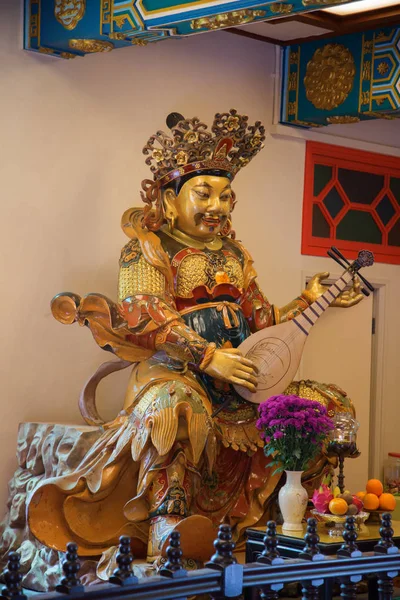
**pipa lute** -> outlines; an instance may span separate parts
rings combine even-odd
[[[341,277],[326,290],[324,294],[297,317],[285,323],[266,328],[255,333],[248,337],[239,347],[245,357],[253,361],[259,369],[257,391],[253,393],[240,386],[234,386],[237,392],[248,401],[258,404],[272,396],[282,393],[292,381],[299,366],[304,346],[311,329],[318,319],[353,279],[354,275],[363,267],[372,265],[374,261],[373,254],[366,250],[359,252],[358,257],[345,271]]]

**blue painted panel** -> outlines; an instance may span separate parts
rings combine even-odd
[[[285,49],[283,64],[283,86],[281,112],[281,122],[285,124],[306,127],[327,125],[333,123],[350,123],[373,118],[397,118],[400,110],[400,28],[393,27],[379,30],[302,43]],[[354,76],[350,77],[349,63],[353,65]],[[351,81],[351,85],[344,85],[345,81]]]

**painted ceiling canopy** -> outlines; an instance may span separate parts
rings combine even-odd
[[[117,48],[133,45],[143,45],[166,38],[188,36],[241,25],[248,23],[267,20],[335,6],[357,0],[284,0],[280,1],[268,0],[263,2],[251,0],[165,0],[25,0],[25,49],[44,53],[63,58],[71,58],[95,52],[107,52]]]

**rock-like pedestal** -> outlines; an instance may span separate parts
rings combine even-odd
[[[22,583],[25,588],[43,592],[54,588],[61,578],[61,564],[63,553],[47,548],[33,537],[28,528],[26,517],[26,499],[43,479],[67,474],[77,467],[87,452],[102,433],[102,429],[97,427],[39,423],[24,423],[19,426],[17,446],[17,469],[9,484],[9,496],[6,516],[0,527],[0,571],[4,570],[9,552],[18,551],[21,555],[21,566],[24,577]],[[83,560],[80,575],[83,583],[87,584],[96,580],[96,560]]]

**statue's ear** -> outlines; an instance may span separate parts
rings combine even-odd
[[[173,218],[174,220],[177,216],[177,213],[175,205],[176,197],[177,197],[175,191],[171,188],[162,191],[162,196],[166,218],[169,219]]]

